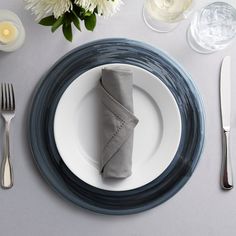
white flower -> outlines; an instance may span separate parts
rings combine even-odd
[[[26,4],[26,9],[31,9],[31,10],[36,16],[36,20],[38,20],[44,17],[50,15],[48,14],[53,14],[55,18],[58,18],[66,12],[70,10],[72,7],[72,2],[69,0],[25,0]]]
[[[77,4],[86,10],[89,11],[93,12],[97,6],[97,9],[99,15],[107,16],[111,16],[115,14],[120,8],[120,7],[123,3],[123,1],[121,0],[75,0],[76,5]]]

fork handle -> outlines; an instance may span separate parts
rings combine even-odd
[[[5,124],[5,137],[4,150],[4,154],[2,164],[1,180],[1,184],[3,188],[8,189],[12,187],[13,185],[13,174],[12,167],[10,159],[10,121],[6,121]]]

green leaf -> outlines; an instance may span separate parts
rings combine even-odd
[[[84,17],[91,16],[93,13],[89,11],[85,11],[87,12],[84,12]]]
[[[83,9],[76,5],[73,5],[73,12],[79,17],[80,17],[82,10]]]
[[[63,24],[67,25],[71,25],[72,20],[71,13],[65,13],[65,16],[64,14],[65,18]]]
[[[74,14],[71,15],[72,21],[76,28],[80,31],[81,31],[79,18],[78,18],[77,14],[73,11],[71,12]]]
[[[93,13],[92,15],[85,17],[85,18],[84,20],[86,29],[90,31],[93,31],[96,25],[96,15]]]
[[[76,5],[73,5],[73,11],[77,16],[79,19],[84,20],[84,18],[85,10],[83,8]]]
[[[46,26],[51,26],[58,20],[52,15],[50,16],[48,16],[44,18],[39,21],[39,24]]]
[[[73,38],[72,33],[72,29],[71,24],[63,24],[62,28],[63,32],[63,33],[65,37],[68,41],[72,42],[72,36]]]
[[[74,8],[72,11],[73,15],[77,18],[79,18],[78,14],[74,11]]]
[[[94,13],[97,14],[98,14],[98,11],[97,6],[94,10]]]
[[[90,11],[87,11],[83,8],[75,5],[74,7],[73,5],[73,10],[79,19],[84,20],[86,16],[87,17],[90,16],[94,13]]]
[[[54,24],[52,26],[51,31],[54,32],[63,24],[64,20],[64,15],[62,15],[62,16],[58,18]]]

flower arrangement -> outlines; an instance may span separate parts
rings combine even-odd
[[[117,12],[122,4],[123,4],[122,0],[25,0],[26,4],[26,9],[31,10],[36,17],[36,21],[37,21],[42,25],[51,27],[51,31],[54,32],[60,27],[62,27],[63,34],[67,40],[72,41],[73,36],[72,31],[72,25],[81,31],[80,21],[84,21],[85,28],[90,31],[93,31],[96,25],[96,16],[103,16],[107,17],[111,16]]]

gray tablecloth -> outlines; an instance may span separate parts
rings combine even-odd
[[[39,236],[45,235],[58,236],[70,235],[74,236],[81,235],[85,236],[98,235],[107,236],[112,235],[135,236],[156,235],[169,236],[230,235],[236,235],[235,215],[236,211],[236,188],[228,192],[221,191],[219,184],[221,157],[221,137],[219,99],[219,71],[222,58],[227,54],[232,56],[232,96],[233,100],[231,142],[232,162],[236,179],[236,162],[235,158],[236,148],[234,144],[236,137],[236,108],[235,104],[236,96],[236,47],[235,43],[225,50],[211,55],[200,55],[191,50],[186,42],[186,31],[189,21],[184,21],[175,31],[165,34],[158,34],[147,28],[142,19],[142,9],[143,1],[131,0],[124,0],[125,4],[117,15],[107,20],[102,18],[98,19],[97,27],[93,33],[84,31],[75,35],[73,43],[65,41],[60,30],[52,35],[49,28],[37,25],[30,14],[24,10],[23,1],[6,1],[0,0],[0,7],[15,11],[21,18],[26,29],[26,39],[24,47],[13,53],[0,53],[0,81],[13,82],[16,90],[17,113],[13,123],[11,136],[12,140],[12,159],[14,168],[15,184],[14,188],[8,191],[0,189],[0,215],[1,223],[0,234],[8,236],[22,235],[26,236],[30,235]],[[79,208],[62,199],[50,189],[39,173],[33,162],[27,141],[27,133],[26,121],[29,104],[33,90],[43,74],[47,71],[52,64],[67,52],[77,46],[89,41],[108,37],[122,37],[134,39],[146,42],[163,50],[176,59],[191,75],[202,96],[204,102],[206,118],[206,137],[205,148],[198,165],[189,182],[172,198],[163,204],[151,210],[140,214],[120,217],[99,215]],[[0,131],[3,132],[3,122],[0,120]],[[1,151],[2,143],[2,136],[0,135]]]

